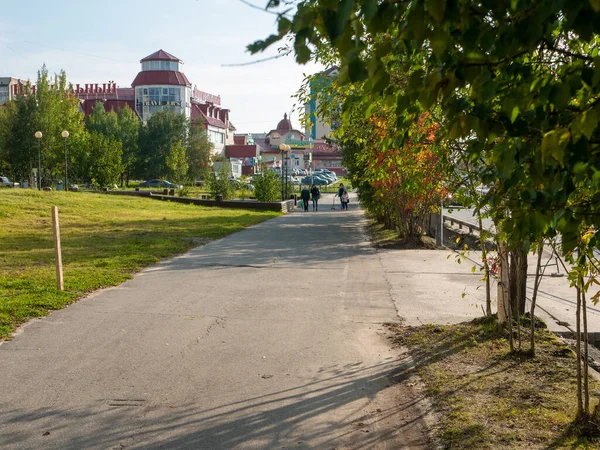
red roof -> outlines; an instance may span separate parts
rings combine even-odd
[[[211,117],[202,110],[208,105],[202,104],[192,103],[191,116],[191,120],[193,121],[200,117],[202,117],[206,125],[211,125],[216,127],[226,129],[226,124],[222,120],[214,117]]]
[[[246,145],[247,137],[246,135],[234,135],[234,143],[237,145]]]
[[[178,58],[168,53],[161,49],[161,50],[158,51],[140,60],[140,63],[148,61],[156,61],[160,60],[167,61],[175,61],[181,63],[183,62]]]
[[[225,149],[225,153],[226,157],[231,158],[251,158],[258,157],[260,153],[260,148],[256,145],[227,145]]]
[[[104,108],[106,112],[114,111],[116,112],[128,106],[131,110],[135,112],[135,105],[133,100],[121,100],[107,99],[104,103]],[[86,116],[91,114],[96,104],[100,99],[81,100],[81,106],[82,110]]]
[[[132,83],[132,87],[147,85],[174,85],[191,87],[191,84],[183,72],[173,71],[141,71]]]

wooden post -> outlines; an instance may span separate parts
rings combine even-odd
[[[63,274],[62,265],[61,247],[60,238],[60,233],[58,213],[58,209],[55,205],[52,208],[52,217],[54,236],[56,263],[57,289],[63,292],[64,288]]]

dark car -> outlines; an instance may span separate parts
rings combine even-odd
[[[17,182],[11,182],[7,177],[1,176],[0,177],[0,187],[19,187],[19,183]]]
[[[183,186],[167,181],[168,180],[152,179],[154,180],[149,180],[142,182],[139,186],[143,188],[166,188],[181,189],[182,187]]]
[[[327,179],[315,175],[313,176],[309,176],[302,178],[301,183],[311,185],[311,184],[320,185],[327,185],[331,182]]]

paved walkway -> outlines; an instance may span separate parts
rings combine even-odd
[[[319,213],[293,213],[250,228],[143,271],[119,287],[100,292],[46,318],[29,323],[12,341],[0,345],[0,446],[4,449],[150,449],[416,449],[427,448],[423,422],[418,411],[419,394],[392,382],[410,364],[388,345],[382,323],[399,321],[379,255],[368,244],[361,228],[363,217],[354,200],[349,211],[331,211],[331,197],[325,196]]]

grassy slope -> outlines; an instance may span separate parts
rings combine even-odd
[[[581,431],[573,420],[576,415],[575,353],[545,329],[536,332],[536,357],[510,356],[505,338],[498,335],[494,324],[486,324],[484,320],[469,323],[443,326],[426,325],[421,327],[395,327],[397,341],[410,349],[419,375],[425,384],[427,393],[439,414],[440,419],[435,430],[444,448],[465,449],[600,449],[600,439],[582,437]],[[595,391],[600,385],[591,379],[590,390]],[[528,348],[527,335],[523,347]],[[597,400],[592,399],[592,405],[598,404]]]
[[[43,192],[28,190],[0,190],[0,338],[5,337],[17,326],[32,317],[45,315],[48,310],[60,308],[91,290],[118,284],[131,277],[132,273],[161,259],[182,252],[203,242],[220,238],[280,214],[271,212],[200,207],[135,198],[83,193]],[[56,291],[51,206],[59,207],[65,283],[65,292]]]

